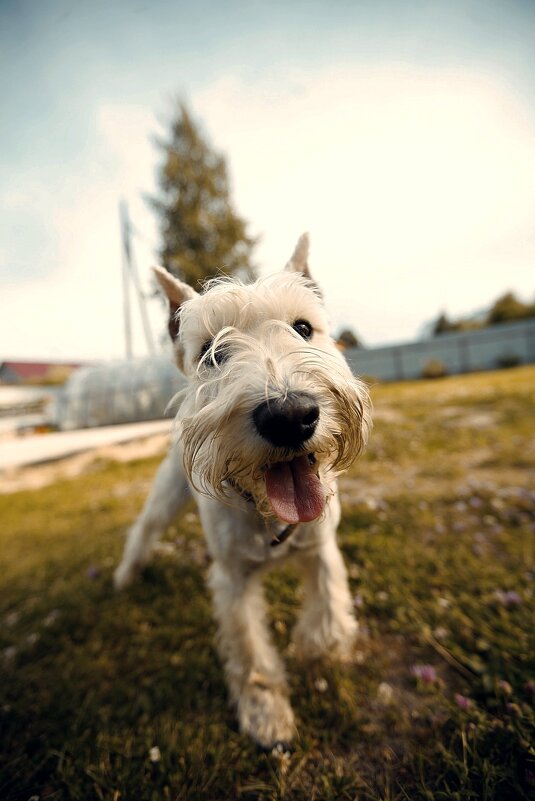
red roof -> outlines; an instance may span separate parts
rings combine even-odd
[[[54,368],[63,368],[74,369],[80,367],[81,363],[47,362],[26,362],[4,361],[0,363],[0,375],[4,370],[16,375],[22,380],[27,379],[46,378]]]

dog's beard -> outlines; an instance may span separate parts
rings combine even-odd
[[[201,383],[189,387],[178,416],[183,449],[185,470],[192,484],[199,492],[227,503],[233,503],[236,489],[252,497],[259,512],[267,517],[276,517],[290,523],[310,521],[319,517],[332,491],[330,487],[334,477],[348,468],[365,447],[370,423],[370,406],[368,393],[364,384],[352,376],[347,366],[323,353],[320,362],[301,364],[292,377],[292,387],[313,392],[320,405],[320,417],[315,434],[298,448],[271,447],[255,430],[252,413],[257,404],[266,399],[266,391],[256,392],[233,371],[228,371],[224,380]],[[235,390],[240,386],[248,387],[241,392]]]

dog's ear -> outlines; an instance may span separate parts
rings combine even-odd
[[[308,265],[309,241],[309,236],[308,232],[304,232],[297,242],[293,253],[290,259],[285,266],[285,270],[300,273],[307,278],[311,279],[311,276]]]
[[[179,280],[163,267],[154,266],[153,271],[157,280],[164,291],[169,301],[169,317],[168,328],[171,339],[175,341],[177,337],[179,329],[179,317],[177,313],[181,305],[187,300],[194,298],[198,294],[189,285]]]

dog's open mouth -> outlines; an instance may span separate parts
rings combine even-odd
[[[297,456],[292,461],[278,462],[269,466],[265,472],[266,491],[274,514],[283,521],[292,524],[296,524],[300,522],[310,522],[320,516],[324,509],[326,500],[326,494],[318,476],[313,454]]]

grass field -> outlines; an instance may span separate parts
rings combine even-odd
[[[300,735],[292,755],[263,754],[237,732],[213,643],[214,630],[205,583],[207,558],[194,508],[171,528],[144,580],[122,595],[112,593],[111,575],[122,548],[124,532],[140,508],[158,460],[96,464],[83,475],[41,489],[0,496],[0,563],[2,574],[0,600],[0,800],[7,801],[38,799],[122,800],[235,799],[357,799],[361,801],[438,799],[527,799],[535,794],[534,708],[535,692],[534,592],[535,588],[535,368],[372,388],[377,420],[369,451],[342,484],[344,515],[340,536],[363,634],[350,665],[299,664],[291,652],[290,633],[299,600],[297,577],[290,571],[272,575],[267,582],[275,641],[285,654]]]

